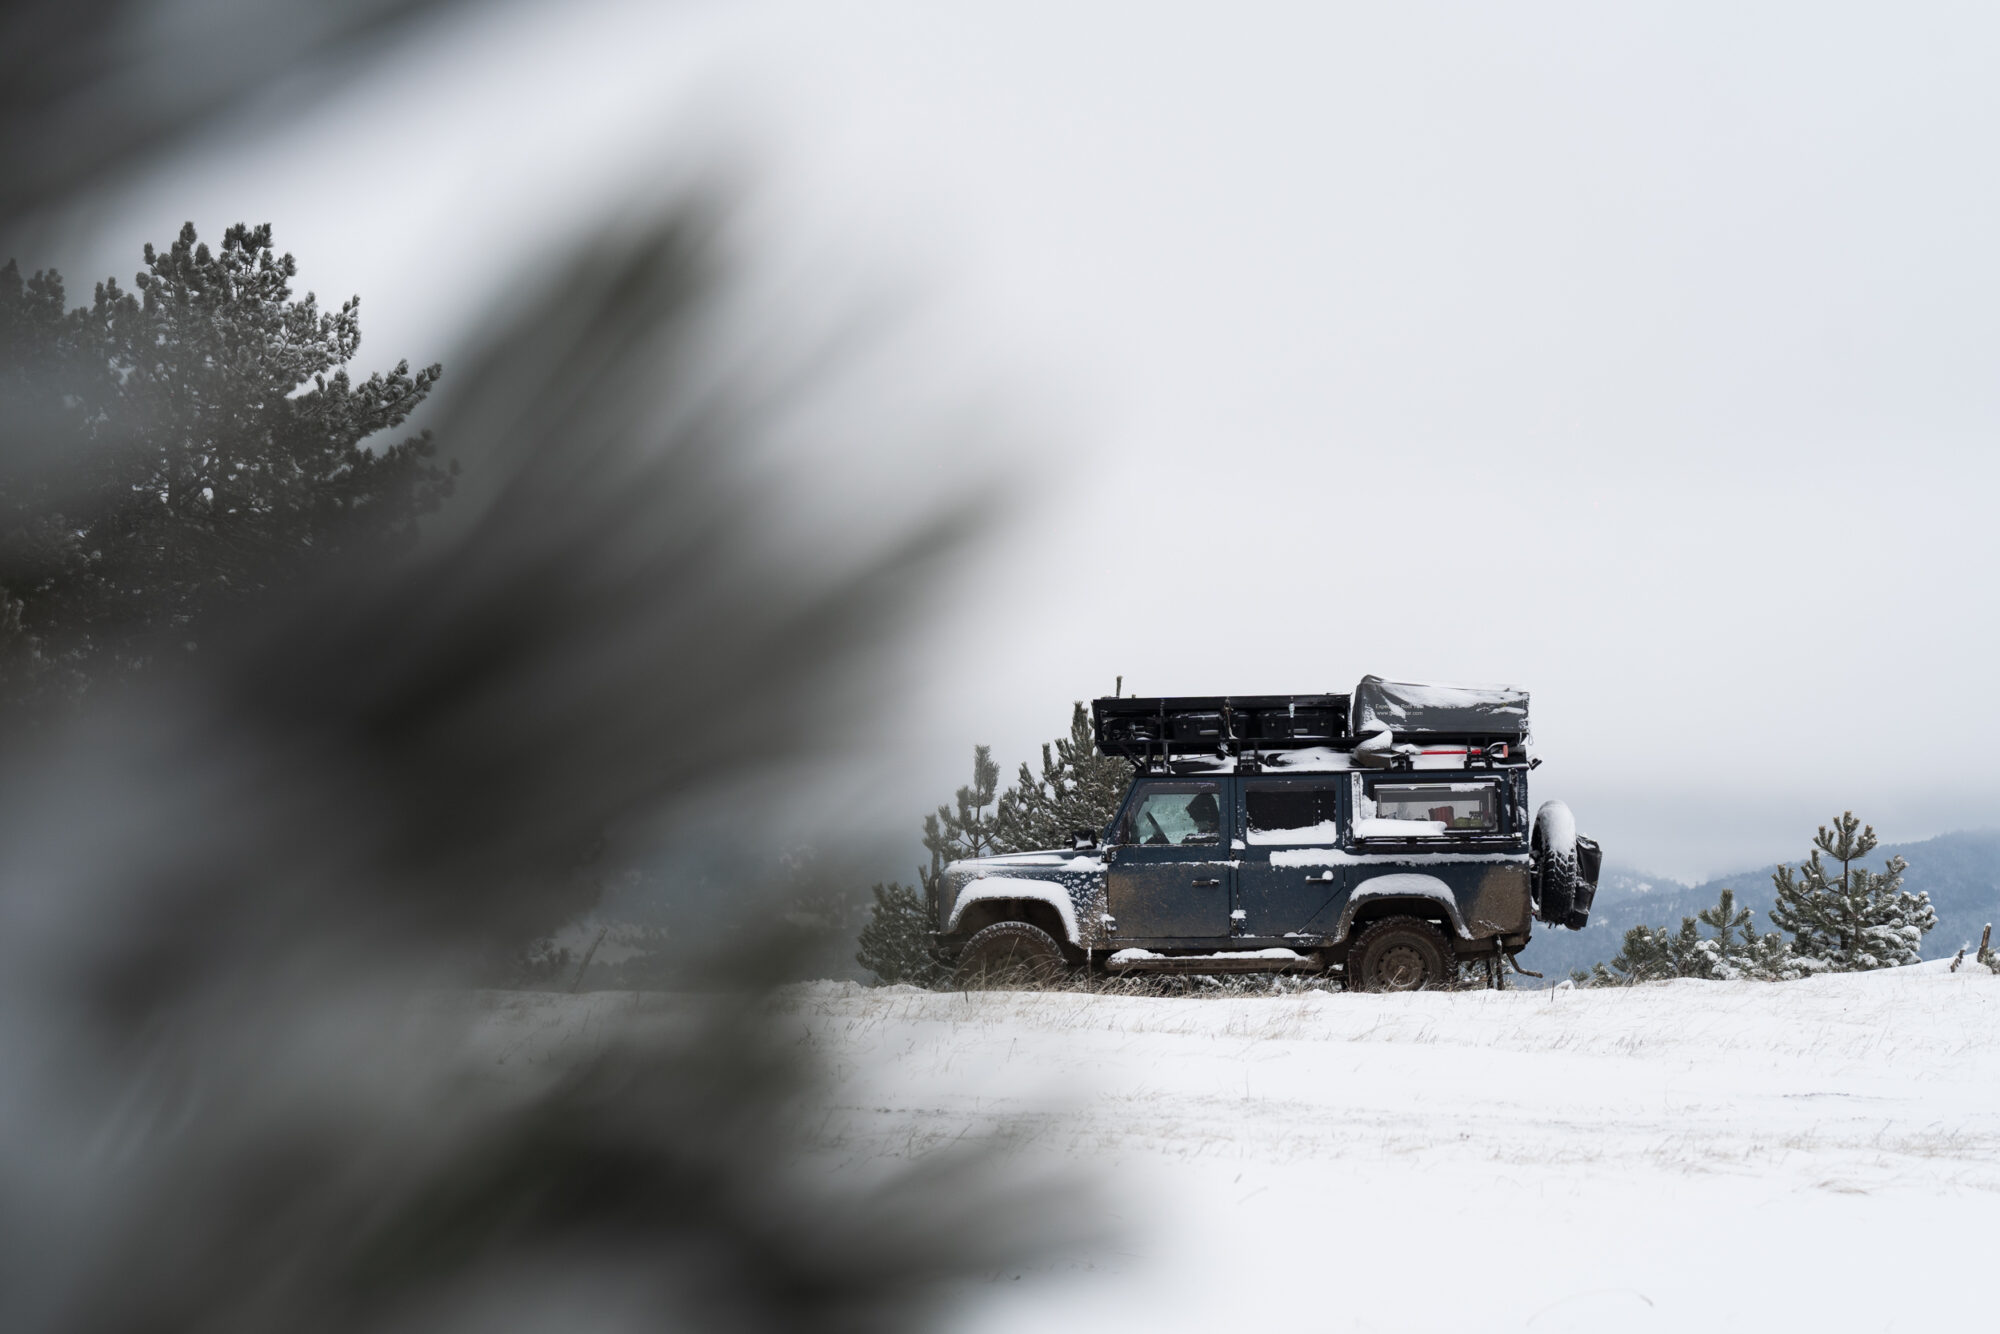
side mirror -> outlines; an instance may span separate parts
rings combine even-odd
[[[1098,845],[1098,836],[1096,831],[1088,829],[1075,829],[1071,831],[1073,850],[1095,849]]]

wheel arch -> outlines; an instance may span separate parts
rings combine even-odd
[[[983,877],[968,883],[956,898],[945,934],[964,938],[996,922],[1011,920],[1032,924],[1047,932],[1068,951],[1080,950],[1074,904],[1065,886],[1051,882],[999,877]]]
[[[1340,917],[1333,940],[1347,943],[1359,929],[1384,918],[1405,916],[1442,921],[1449,937],[1464,941],[1472,938],[1451,888],[1435,876],[1404,872],[1388,872],[1360,881],[1350,893]]]

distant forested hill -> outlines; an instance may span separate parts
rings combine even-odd
[[[1521,957],[1522,967],[1545,973],[1551,985],[1573,970],[1613,958],[1627,929],[1641,923],[1677,927],[1681,919],[1715,903],[1722,887],[1735,889],[1739,902],[1756,910],[1755,927],[1761,933],[1772,929],[1766,915],[1774,897],[1770,866],[1691,885],[1622,868],[1606,867],[1587,930],[1578,933],[1537,926],[1534,940]],[[1966,941],[1976,942],[1983,924],[2000,920],[2000,829],[1950,833],[1920,842],[1881,846],[1864,863],[1874,870],[1891,855],[1901,855],[1909,864],[1904,888],[1930,893],[1940,926],[1927,937],[1923,953],[1927,959],[1951,955]]]

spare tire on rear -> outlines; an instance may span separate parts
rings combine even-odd
[[[1573,815],[1562,801],[1548,801],[1540,807],[1535,817],[1532,835],[1532,896],[1535,916],[1547,925],[1568,927],[1576,909],[1580,881],[1576,830]]]

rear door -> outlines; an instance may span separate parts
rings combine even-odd
[[[1239,854],[1238,891],[1245,936],[1270,938],[1326,930],[1332,915],[1326,911],[1345,890],[1348,858],[1340,850],[1340,808],[1345,775],[1322,774],[1291,777],[1249,777],[1241,778],[1243,847]]]
[[[1136,784],[1113,831],[1114,844],[1107,852],[1107,895],[1114,939],[1128,941],[1206,940],[1229,935],[1234,869],[1228,859],[1230,805],[1225,781],[1160,779]]]

